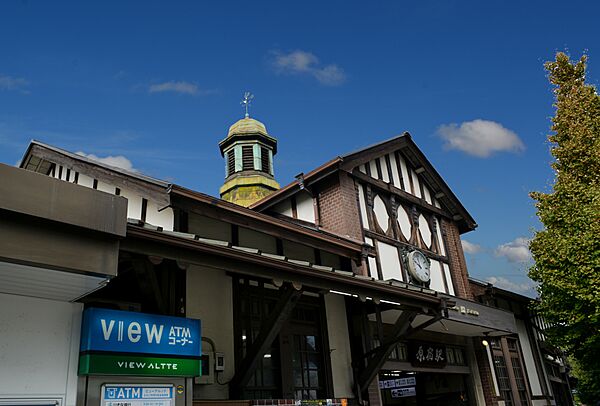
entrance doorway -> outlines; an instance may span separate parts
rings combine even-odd
[[[468,375],[464,374],[457,374],[407,371],[382,371],[379,375],[379,381],[382,404],[386,406],[465,406],[470,404],[468,393],[467,381]]]

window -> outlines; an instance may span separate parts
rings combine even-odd
[[[318,399],[323,397],[323,372],[321,352],[318,337],[313,335],[298,335],[294,334],[294,346],[292,355],[295,399]]]
[[[494,355],[494,365],[498,382],[498,386],[501,393],[501,397],[504,399],[506,406],[513,406],[514,404],[511,387],[510,380],[506,363],[503,355]]]
[[[517,339],[510,337],[503,337],[490,340],[491,347],[498,384],[501,395],[507,406],[523,406],[531,404],[528,390],[525,378],[525,372],[522,365],[522,360]]]
[[[327,351],[326,330],[323,324],[322,303],[316,298],[303,296],[296,304],[288,320],[282,325],[278,335],[257,365],[248,383],[239,390],[242,399],[276,399],[280,398],[311,399],[323,399],[328,397],[328,377],[329,371],[324,355]],[[258,336],[263,322],[268,319],[275,308],[280,294],[278,290],[267,288],[264,283],[241,278],[234,281],[234,314],[237,314],[234,327],[236,336],[235,341],[236,363],[241,361]]]
[[[261,147],[261,169],[263,172],[271,174],[270,168],[269,155],[269,151],[267,148]]]
[[[253,170],[254,168],[253,146],[249,145],[245,146],[242,146],[242,170]]]

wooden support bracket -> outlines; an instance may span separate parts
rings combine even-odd
[[[167,309],[153,264],[146,258],[132,258],[132,267],[139,283],[140,288],[144,294],[148,299],[153,301],[159,313],[163,314],[167,314]]]
[[[360,393],[364,393],[383,365],[387,360],[390,354],[394,348],[394,344],[405,337],[406,333],[411,329],[411,324],[418,313],[415,311],[405,310],[399,316],[394,326],[389,338],[378,347],[369,353],[373,354],[368,361],[366,366],[360,373],[358,379],[358,389]]]
[[[293,284],[287,283],[282,290],[283,291],[276,305],[267,319],[263,321],[259,334],[247,351],[245,356],[230,383],[230,390],[233,399],[239,396],[242,388],[247,384],[255,370],[258,363],[272,344],[274,340],[279,333],[283,325],[289,318],[297,302],[303,293],[300,286]]]

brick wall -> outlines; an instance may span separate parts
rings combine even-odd
[[[466,263],[458,229],[455,224],[445,219],[442,219],[442,232],[445,236],[448,259],[449,259],[450,273],[453,280],[456,296],[466,299],[473,299],[473,297],[468,280],[468,273]]]
[[[470,282],[469,281],[469,286],[474,299],[480,296],[484,296],[487,294],[486,287]]]
[[[381,393],[379,386],[379,380],[378,375],[371,383],[368,388],[368,394],[369,406],[381,406],[382,404]]]
[[[489,361],[486,349],[481,343],[480,338],[474,338],[474,351],[478,366],[485,402],[487,406],[497,406],[499,398],[495,394],[494,384]]]
[[[346,172],[340,172],[337,179],[330,182],[321,189],[318,194],[321,225],[323,229],[361,241],[362,241],[362,231],[360,226],[359,209],[357,201],[357,193],[353,181]]]
[[[321,187],[318,193],[318,200],[320,224],[322,229],[339,235],[346,236],[359,241],[363,241],[362,229],[360,224],[359,209],[357,198],[358,194],[353,180],[346,172],[339,172],[335,177]],[[358,265],[352,261],[352,269],[354,273],[367,275],[367,269],[365,263]]]

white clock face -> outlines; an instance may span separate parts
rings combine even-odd
[[[429,282],[430,278],[430,263],[423,253],[415,250],[409,253],[408,258],[408,267],[411,274],[417,281],[424,283]]]

